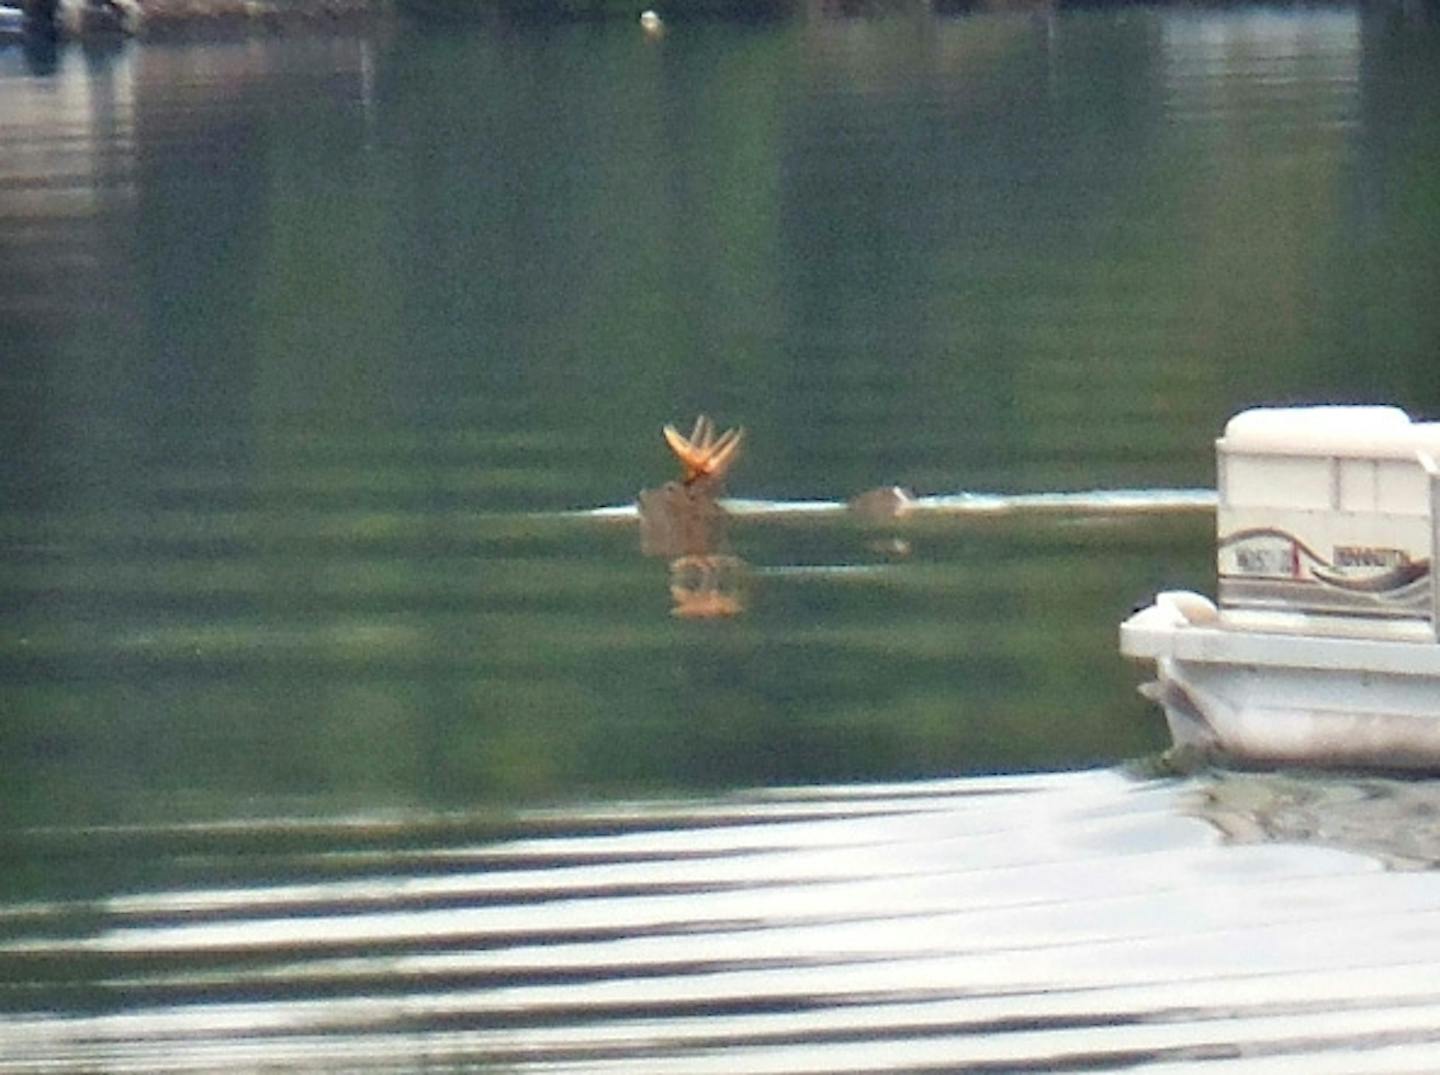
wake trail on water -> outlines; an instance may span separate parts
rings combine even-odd
[[[902,498],[885,519],[964,517],[989,517],[1009,515],[1160,515],[1214,511],[1218,499],[1215,490],[1194,488],[1153,488],[1025,493],[1018,494],[967,492]],[[874,522],[874,516],[857,507],[857,502],[825,499],[772,500],[768,499],[724,498],[718,502],[731,517],[769,519],[852,516]],[[640,518],[636,503],[585,509],[570,514],[591,518],[627,521]]]

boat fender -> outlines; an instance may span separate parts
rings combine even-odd
[[[1185,624],[1196,626],[1212,625],[1217,622],[1219,615],[1216,605],[1205,596],[1189,591],[1164,591],[1157,594],[1155,600],[1156,607],[1163,608],[1172,613],[1172,620],[1176,625]]]

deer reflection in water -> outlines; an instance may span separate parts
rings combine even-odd
[[[686,618],[713,618],[733,616],[744,610],[741,592],[745,563],[728,552],[727,515],[719,501],[724,492],[724,478],[739,456],[744,429],[730,429],[718,434],[709,418],[701,414],[688,438],[668,424],[663,429],[664,438],[682,466],[682,479],[640,492],[638,500],[642,553],[670,560],[669,588],[674,604],[671,614]]]

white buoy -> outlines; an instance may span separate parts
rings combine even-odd
[[[657,36],[663,32],[663,24],[659,15],[652,9],[646,9],[639,17],[640,25],[647,35]]]

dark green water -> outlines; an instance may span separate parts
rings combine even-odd
[[[0,1071],[470,1065],[700,1070],[753,1045],[754,1070],[871,1070],[884,1065],[1061,1070],[1102,1054],[1116,1065],[1310,1055],[1369,1041],[1403,1066],[1434,1051],[1435,884],[1381,868],[1434,862],[1428,785],[1120,775],[1167,744],[1115,646],[1117,622],[1158,587],[1210,588],[1210,522],[1203,513],[1066,511],[868,525],[833,517],[747,516],[733,522],[733,551],[749,565],[743,615],[720,622],[673,618],[665,563],[641,556],[634,522],[584,515],[672,476],[659,426],[705,411],[748,432],[731,492],[766,501],[846,497],[879,485],[1017,494],[1208,487],[1213,438],[1230,412],[1260,402],[1364,400],[1440,415],[1440,26],[1390,10],[1337,7],[810,19],[759,25],[676,22],[656,41],[628,23],[40,52],[0,41],[0,1011]],[[1358,905],[1377,909],[1339,955],[1300,954],[1309,937],[1346,929]],[[1244,980],[1259,1020],[1218,1014]],[[894,1029],[913,1049],[869,1052]]]

